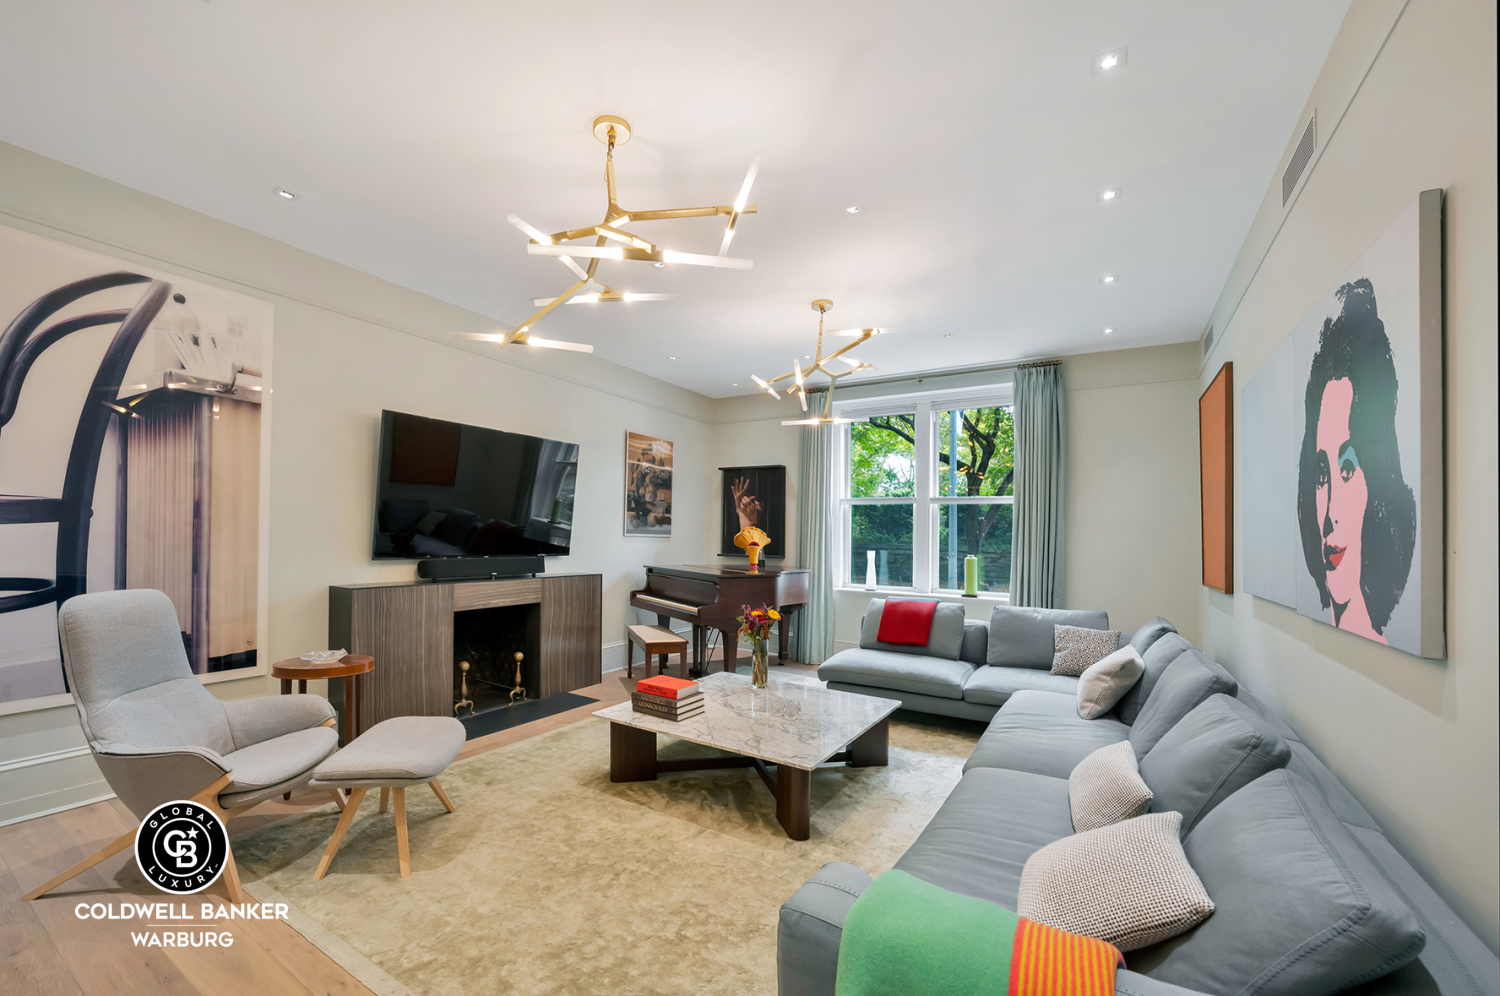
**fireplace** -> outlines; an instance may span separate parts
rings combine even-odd
[[[453,613],[454,629],[452,675],[452,702],[456,705],[465,697],[470,701],[474,715],[539,698],[540,684],[539,650],[540,644],[540,606],[537,602],[460,611]],[[516,670],[515,655],[522,653],[520,686],[526,696],[514,695]],[[455,714],[464,718],[471,714],[470,705],[463,705]],[[470,664],[467,673],[460,667],[463,662]],[[462,693],[467,678],[467,697]]]

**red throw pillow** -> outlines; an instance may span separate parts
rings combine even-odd
[[[924,646],[928,644],[937,601],[905,600],[887,600],[883,607],[876,641],[897,645]]]

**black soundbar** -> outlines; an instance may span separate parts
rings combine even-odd
[[[442,581],[468,581],[520,577],[544,573],[545,563],[543,556],[505,555],[507,556],[435,558],[422,560],[417,563],[417,573],[420,578]]]

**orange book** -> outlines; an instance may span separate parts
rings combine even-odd
[[[663,675],[658,675],[638,682],[636,688],[638,692],[674,700],[701,693],[697,682]]]

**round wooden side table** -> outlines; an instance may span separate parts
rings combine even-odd
[[[296,658],[280,661],[272,666],[271,675],[281,681],[281,694],[292,694],[292,680],[298,681],[298,692],[305,693],[308,680],[336,678],[345,678],[344,689],[343,732],[340,739],[340,746],[346,746],[364,730],[364,687],[365,675],[372,671],[374,662],[372,656],[351,654],[333,662],[317,662]]]

